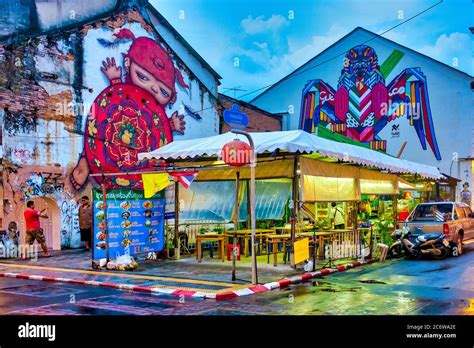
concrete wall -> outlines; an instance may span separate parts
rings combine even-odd
[[[251,101],[254,105],[271,112],[279,112],[287,109],[291,114],[288,124],[288,129],[298,129],[301,111],[302,91],[307,81],[319,78],[337,90],[338,82],[344,62],[344,57],[340,52],[347,52],[353,47],[372,40],[366,44],[375,49],[380,65],[396,49],[405,54],[385,80],[386,86],[405,69],[419,67],[427,79],[427,88],[436,136],[441,154],[441,160],[437,160],[430,148],[423,150],[414,129],[410,124],[406,117],[401,117],[389,123],[379,134],[381,138],[387,141],[387,153],[397,155],[404,142],[408,142],[401,158],[438,167],[443,172],[458,177],[464,181],[472,182],[472,170],[470,162],[457,162],[457,158],[474,156],[473,139],[474,111],[473,96],[470,86],[472,77],[409,50],[397,44],[376,36],[362,29],[357,29],[352,34],[337,42],[303,67],[298,69],[268,90]],[[392,130],[392,125],[399,125],[399,132]]]

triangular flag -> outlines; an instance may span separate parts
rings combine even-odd
[[[170,175],[174,176],[181,184],[184,188],[188,189],[191,184],[194,180],[198,174],[198,172],[196,171],[192,171],[188,172],[171,172]]]
[[[156,174],[142,174],[142,178],[144,190],[144,197],[149,198],[153,197],[156,193],[162,190],[167,187],[170,183],[169,176],[167,173],[158,173]]]

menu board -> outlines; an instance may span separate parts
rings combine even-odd
[[[161,191],[149,199],[145,199],[143,191],[131,190],[107,190],[106,195],[107,211],[104,210],[103,195],[102,191],[94,189],[93,194],[94,230],[93,259],[106,258],[106,242],[105,219],[107,222],[107,232],[109,235],[109,258],[114,259],[117,254],[124,255],[127,249],[130,255],[161,251],[165,245],[164,240],[164,222],[165,202],[164,195]]]

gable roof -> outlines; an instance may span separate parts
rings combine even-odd
[[[294,75],[304,68],[323,54],[330,50],[334,46],[347,38],[357,32],[362,32],[367,33],[373,36],[372,38],[360,44],[365,44],[377,38],[379,38],[391,44],[396,45],[410,52],[448,68],[471,79],[474,77],[462,71],[450,66],[431,57],[398,43],[373,32],[361,27],[357,27],[341,38],[299,67],[293,71],[289,74],[285,76],[258,95],[249,101],[250,103],[254,102],[258,98],[265,94],[277,85]],[[332,60],[334,58],[331,58],[326,61]]]

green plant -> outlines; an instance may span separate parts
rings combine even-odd
[[[381,239],[381,243],[382,243],[389,246],[392,244],[391,232],[389,228],[391,224],[393,227],[392,221],[388,220],[383,222],[381,221],[377,221],[376,225],[380,234]]]
[[[204,233],[208,232],[208,228],[204,227],[201,227],[199,230],[200,234],[206,234]]]
[[[213,232],[217,232],[218,234],[222,234],[223,232],[223,228],[219,225],[215,226],[212,230]]]
[[[283,227],[285,223],[284,220],[274,220],[273,227]]]

